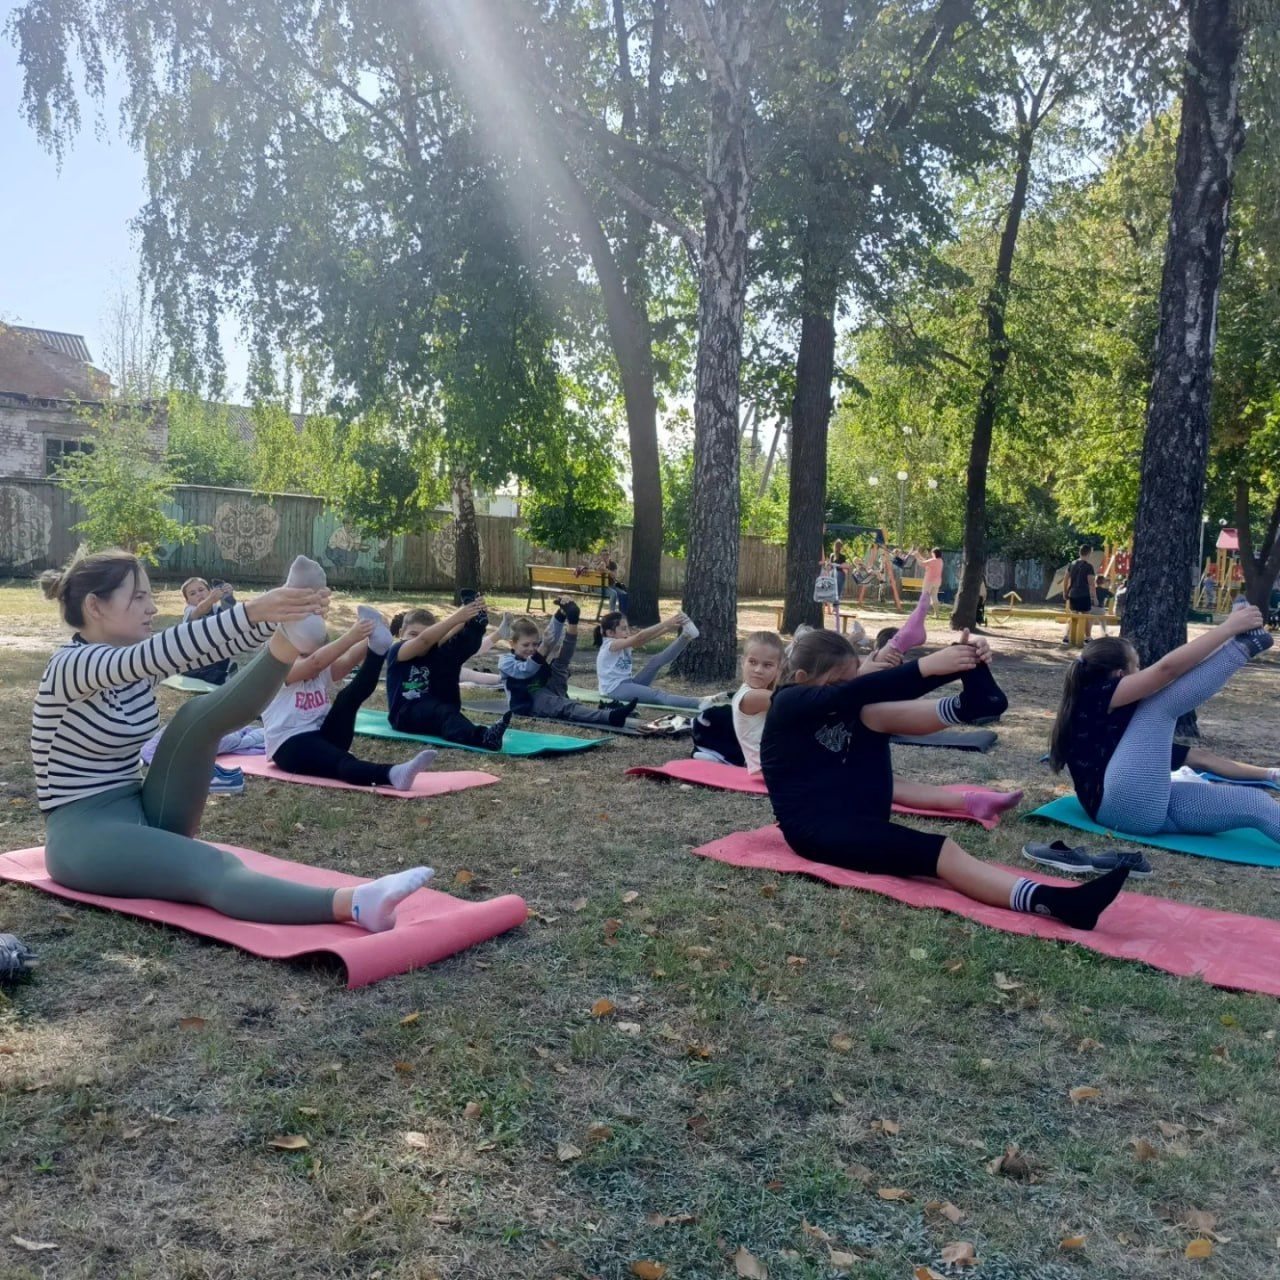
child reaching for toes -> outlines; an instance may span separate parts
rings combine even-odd
[[[1054,917],[1075,928],[1090,929],[1119,892],[1128,872],[1123,867],[1083,886],[1066,889],[1044,885],[974,859],[951,838],[919,831],[889,821],[895,792],[890,749],[891,735],[924,735],[954,724],[985,724],[1002,716],[1008,702],[991,675],[989,646],[965,633],[961,642],[892,669],[859,677],[858,657],[843,635],[818,629],[797,637],[786,656],[782,686],[772,699],[762,739],[761,760],[771,803],[787,843],[804,858],[870,873],[938,877],[967,896],[990,905]],[[962,692],[936,702],[917,700],[959,677]]]
[[[49,874],[57,883],[85,893],[201,904],[236,919],[279,924],[354,922],[373,932],[393,927],[398,903],[428,881],[432,869],[419,866],[357,887],[335,890],[253,871],[233,854],[196,839],[220,737],[258,716],[276,695],[297,659],[323,646],[329,597],[322,566],[303,556],[293,562],[285,585],[215,616],[198,617],[153,634],[152,623],[157,611],[147,573],[136,557],[121,550],[76,557],[63,571],[42,574],[41,586],[76,634],[50,658],[33,707],[31,746],[40,806],[46,820],[45,856]],[[139,750],[159,724],[155,687],[163,678],[255,650],[258,654],[225,685],[182,706],[162,737],[145,780],[140,777]]]
[[[675,660],[699,633],[695,624],[683,612],[639,632],[632,632],[625,614],[613,612],[604,615],[596,630],[598,683],[601,694],[622,702],[632,700],[676,708],[703,710],[717,702],[719,695],[700,699],[671,693],[653,686],[652,682],[663,669]],[[638,674],[633,674],[633,649],[671,630],[679,633],[676,639],[659,653],[650,659]]]
[[[1090,641],[1069,668],[1050,746],[1050,763],[1055,771],[1068,768],[1080,802],[1092,819],[1115,831],[1138,835],[1174,832],[1210,834],[1240,828],[1255,828],[1280,843],[1280,806],[1257,790],[1171,780],[1170,773],[1185,764],[1220,772],[1218,765],[1228,766],[1224,776],[1238,777],[1243,766],[1173,744],[1176,722],[1221,689],[1232,675],[1273,644],[1258,609],[1241,602],[1221,624],[1142,669],[1133,646],[1119,637]],[[1266,770],[1268,781],[1280,777],[1274,770]]]
[[[354,786],[388,786],[411,791],[414,779],[430,765],[437,753],[426,749],[401,764],[391,766],[361,760],[350,753],[358,709],[377,688],[392,637],[382,617],[370,606],[358,606],[358,622],[336,640],[295,661],[282,689],[262,713],[268,759],[290,773],[340,780]],[[334,697],[333,692],[357,666],[357,676]]]
[[[397,731],[442,738],[460,745],[499,751],[512,714],[508,711],[495,725],[478,726],[462,715],[459,682],[463,664],[478,651],[486,629],[485,601],[479,596],[439,622],[427,608],[412,609],[403,615],[399,642],[392,645],[387,657],[386,678],[390,723]]]
[[[568,697],[570,667],[577,643],[580,608],[570,597],[557,598],[557,610],[547,627],[545,635],[541,635],[535,622],[527,617],[516,618],[510,628],[511,652],[499,658],[499,670],[512,714],[622,728],[637,705],[633,700],[611,709],[589,707]]]

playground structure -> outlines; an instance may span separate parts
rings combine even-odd
[[[1239,555],[1238,529],[1222,527],[1217,538],[1214,555],[1205,558],[1193,597],[1192,607],[1212,615],[1228,613],[1236,596],[1243,590],[1244,575]]]

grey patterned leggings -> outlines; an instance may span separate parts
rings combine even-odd
[[[656,704],[681,709],[697,709],[701,703],[698,698],[673,693],[653,687],[652,682],[660,672],[680,655],[690,642],[686,635],[681,634],[659,653],[650,658],[638,674],[616,685],[609,693],[610,698],[620,701],[636,700],[649,704]]]
[[[1249,656],[1242,646],[1231,640],[1191,670],[1139,704],[1106,770],[1103,797],[1097,816],[1099,823],[1119,832],[1150,835],[1162,832],[1215,833],[1240,828],[1255,828],[1280,844],[1280,805],[1261,789],[1204,783],[1171,782],[1169,760],[1177,718],[1195,709],[1223,687],[1232,674],[1246,664]]]

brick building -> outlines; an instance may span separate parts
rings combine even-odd
[[[82,335],[0,324],[0,477],[42,478],[50,475],[63,455],[90,447],[91,423],[94,411],[111,391],[110,378],[95,366]],[[163,414],[157,414],[152,430],[157,448],[164,449],[166,426]]]

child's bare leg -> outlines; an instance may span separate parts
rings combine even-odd
[[[1275,770],[1267,768],[1240,763],[1201,748],[1194,748],[1189,751],[1186,762],[1193,769],[1210,772],[1227,779],[1238,780],[1275,781]]]
[[[938,863],[938,877],[970,898],[994,906],[1009,908],[1011,896],[1019,878],[1001,868],[979,861],[967,853],[953,840],[947,839],[942,848]]]
[[[893,803],[907,808],[926,809],[951,812],[965,812],[965,793],[949,790],[944,787],[912,782],[905,782],[895,779],[893,786]]]

